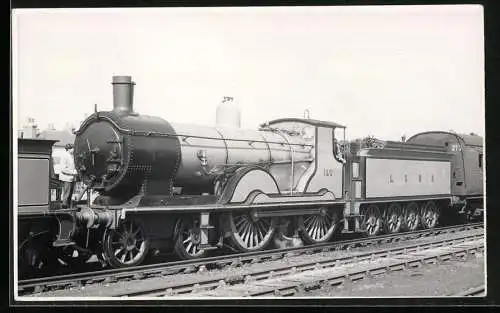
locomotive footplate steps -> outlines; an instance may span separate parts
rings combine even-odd
[[[200,213],[200,243],[199,245],[200,249],[204,250],[211,249],[215,249],[218,247],[213,247],[208,243],[209,239],[209,232],[210,230],[215,228],[214,226],[210,225],[210,213]]]
[[[57,239],[53,243],[53,247],[60,247],[74,245],[75,243],[71,238],[75,230],[74,217],[70,214],[62,214],[56,216],[58,223],[59,227],[59,231],[57,235]]]
[[[363,220],[364,216],[365,215],[357,214],[352,214],[347,216],[341,221],[341,225],[343,226],[343,232],[346,233],[350,233],[361,232],[365,231],[365,226],[361,221]]]

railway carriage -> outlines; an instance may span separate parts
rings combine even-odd
[[[455,202],[460,204],[460,212],[470,216],[478,216],[483,214],[483,183],[484,169],[483,162],[484,158],[483,147],[483,137],[473,134],[460,134],[450,132],[434,131],[416,134],[407,140],[411,143],[423,144],[429,146],[443,147],[447,151],[452,154],[451,175],[451,183],[452,193],[455,198]]]
[[[17,211],[18,229],[17,235],[19,264],[22,271],[28,272],[34,269],[47,269],[56,264],[56,250],[75,245],[70,239],[75,227],[73,209],[61,210],[60,202],[52,200],[61,188],[54,176],[51,154],[53,145],[56,141],[51,140],[19,138],[18,143],[18,171],[17,175],[18,181],[18,207]]]
[[[68,235],[62,235],[78,253],[77,259],[94,254],[103,262],[114,267],[134,266],[142,263],[151,251],[172,251],[181,259],[205,257],[211,250],[226,248],[241,252],[257,251],[284,242],[298,242],[313,244],[329,241],[341,232],[361,232],[372,236],[384,232],[413,231],[419,227],[432,228],[438,225],[442,212],[452,212],[466,201],[475,201],[481,197],[482,190],[474,190],[470,182],[481,178],[470,170],[472,154],[462,154],[461,159],[468,174],[466,184],[458,186],[455,181],[461,175],[457,169],[459,155],[443,144],[429,144],[427,135],[416,135],[405,143],[385,141],[376,146],[351,151],[345,142],[345,126],[336,123],[304,118],[281,118],[264,123],[258,130],[239,129],[239,114],[226,102],[228,122],[214,127],[173,123],[158,117],[142,115],[133,110],[133,83],[130,76],[114,76],[113,81],[113,107],[111,111],[97,112],[87,118],[76,133],[74,155],[78,179],[100,195],[92,202],[79,203],[73,207],[67,224],[73,227]],[[480,151],[478,146],[464,145],[460,151]],[[224,108],[217,112],[224,115]]]

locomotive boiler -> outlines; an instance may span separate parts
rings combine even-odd
[[[314,143],[300,132],[293,132],[274,129],[250,130],[170,123],[161,118],[136,114],[133,110],[133,83],[129,77],[113,77],[114,106],[112,111],[95,113],[86,120],[76,134],[75,147],[75,165],[84,180],[103,195],[98,201],[102,204],[123,204],[141,191],[152,201],[155,196],[161,195],[160,200],[166,203],[176,187],[184,194],[213,194],[221,191],[220,184],[214,184],[214,180],[234,168],[244,165],[264,165],[269,164],[268,169],[281,191],[290,193],[296,187],[298,180],[314,159]]]

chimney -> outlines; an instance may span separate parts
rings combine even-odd
[[[131,76],[113,76],[112,84],[113,86],[113,111],[120,112],[129,113],[133,113],[133,89],[135,84],[132,80]]]

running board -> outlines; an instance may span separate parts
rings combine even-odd
[[[255,212],[255,216],[258,218],[267,217],[274,217],[291,216],[300,215],[317,214],[321,212],[321,208],[319,207],[317,208],[309,208],[297,209],[289,210],[269,211],[265,211]]]

